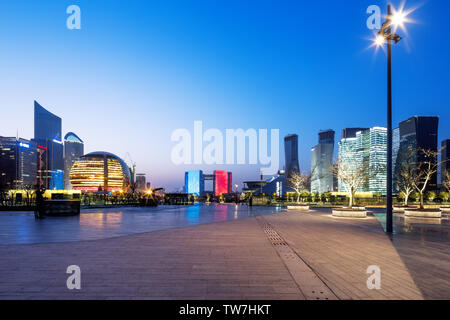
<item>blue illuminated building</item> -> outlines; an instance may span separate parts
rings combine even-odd
[[[187,171],[185,174],[185,193],[200,196],[204,193],[204,180],[203,171],[199,170],[190,170],[192,171]]]
[[[52,178],[50,184],[50,189],[55,190],[64,190],[64,171],[62,170],[53,170],[52,173]]]
[[[64,175],[64,152],[62,138],[62,122],[61,118],[48,111],[37,102],[35,100],[34,105],[34,137],[33,141],[44,150],[46,150],[46,155],[44,163],[39,168],[38,173],[39,179],[46,188],[55,189],[58,185],[57,189],[62,190],[64,189],[64,177],[62,178],[63,180],[62,187],[59,181],[52,182],[54,177],[58,179],[62,171],[63,177]]]

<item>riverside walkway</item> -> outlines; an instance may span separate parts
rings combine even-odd
[[[237,220],[203,224],[95,240],[51,243],[0,245],[0,299],[267,299],[450,299],[450,236],[440,232],[395,234],[392,240],[384,233],[378,220],[372,216],[364,220],[332,219],[328,208],[309,212],[293,212],[262,215]],[[69,290],[66,286],[68,265],[78,265],[81,269],[81,290]],[[369,276],[366,271],[371,264],[381,268],[381,290],[369,290],[366,283]]]

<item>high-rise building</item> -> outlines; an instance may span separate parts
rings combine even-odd
[[[33,141],[38,145],[46,149],[46,159],[45,170],[40,170],[47,172],[48,181],[43,180],[47,183],[44,187],[51,189],[60,189],[64,188],[64,154],[62,138],[62,119],[43,108],[38,102],[34,101],[34,137]]]
[[[446,176],[446,172],[450,172],[450,139],[446,139],[448,140],[443,140],[441,144],[441,159],[442,163],[441,172],[441,183],[442,185],[445,180]]]
[[[358,140],[356,135],[357,131],[349,131],[352,129],[344,129],[342,132],[342,136],[341,140],[338,145],[338,156],[339,162],[345,164],[345,167],[349,170],[356,170],[358,164],[356,160],[358,149]],[[338,182],[338,192],[347,192],[347,187],[344,182],[339,179]]]
[[[11,137],[0,137],[0,186],[12,189],[18,189],[26,187],[34,188],[37,181],[37,147],[35,143],[31,141],[19,138]]]
[[[368,192],[386,194],[386,187],[387,179],[386,174],[387,152],[387,129],[380,127],[374,127],[367,130],[357,133],[358,145],[357,161],[366,168],[369,179],[364,187],[364,191]]]
[[[214,189],[213,191],[215,196],[220,196],[221,194],[225,194],[232,193],[232,173],[230,172],[219,170],[215,170],[214,173],[214,178],[213,183]]]
[[[399,192],[396,180],[396,169],[397,159],[400,147],[400,129],[396,127],[393,131],[392,142],[393,140],[392,147],[392,175],[393,193],[396,194]]]
[[[400,167],[399,164],[403,162],[405,156],[409,156],[412,151],[414,158],[414,162],[418,164],[426,159],[420,149],[431,150],[437,153],[438,145],[438,130],[439,118],[435,116],[415,116],[399,123],[400,136],[400,143],[398,155],[396,161],[396,170],[398,171]],[[427,187],[427,190],[437,190],[437,173],[431,179]]]
[[[294,134],[293,135],[289,135],[284,138],[285,158],[285,168],[286,176],[288,177],[293,173],[299,173],[300,171],[298,155],[298,135]]]
[[[362,184],[358,190],[360,192],[368,192],[386,194],[386,172],[387,150],[387,128],[374,127],[369,129],[364,129],[360,131],[347,129],[343,130],[343,138],[339,144],[339,161],[344,163],[349,170],[360,168],[366,169],[366,176],[369,178]],[[347,191],[345,184],[341,181],[338,181],[339,187],[339,191],[343,192]]]
[[[146,175],[142,173],[137,173],[136,176],[135,181],[136,179],[136,190],[141,192],[146,190]]]
[[[334,144],[335,132],[332,130],[319,131],[319,144],[312,148],[311,153],[311,193],[320,193],[331,192],[334,190],[333,185],[334,179],[332,170],[333,160]]]
[[[199,170],[190,170],[192,171],[187,171],[185,174],[185,193],[200,196],[204,193],[204,178],[203,171]]]
[[[369,128],[346,128],[342,130],[341,135],[341,139],[354,138],[355,138],[357,133],[363,131],[367,130]]]
[[[80,157],[84,155],[84,143],[74,132],[70,132],[65,135],[64,140],[64,189],[69,190],[73,189],[70,183],[70,171],[73,165]]]

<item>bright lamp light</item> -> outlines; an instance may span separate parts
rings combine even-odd
[[[402,26],[404,24],[406,16],[403,12],[396,12],[392,17],[391,21],[394,26]]]
[[[384,44],[385,40],[383,36],[382,35],[378,35],[375,40],[376,45],[378,46],[382,46]]]

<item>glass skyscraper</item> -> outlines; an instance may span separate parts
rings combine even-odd
[[[415,116],[399,123],[400,145],[398,155],[396,161],[396,172],[397,174],[400,167],[399,165],[404,159],[412,151],[414,158],[413,162],[419,163],[424,160],[424,156],[420,150],[420,149],[431,150],[437,153],[438,145],[438,130],[439,118],[435,116]],[[431,179],[427,187],[427,190],[437,190],[437,173]]]
[[[364,129],[360,131],[349,129],[343,129],[343,135],[344,137],[339,144],[339,160],[346,164],[349,169],[364,168],[367,172],[368,179],[358,190],[358,192],[368,192],[386,194],[386,172],[387,150],[387,128],[374,127],[369,129]],[[342,181],[338,181],[338,188],[339,192],[343,192],[348,191]]]
[[[396,127],[393,131],[393,141],[392,150],[392,173],[393,189],[393,193],[397,194],[399,191],[396,180],[396,172],[397,158],[399,153],[400,145],[400,129]]]
[[[11,137],[0,137],[0,186],[10,189],[20,189],[26,187],[34,188],[37,181],[37,163],[38,159],[37,152],[37,147],[34,142],[19,138]]]
[[[352,132],[352,134],[344,134],[344,130],[342,132],[342,138],[338,145],[338,154],[339,162],[344,163],[346,168],[349,170],[356,170],[358,164],[356,160],[358,149],[358,140],[356,136],[356,131]],[[347,192],[347,187],[344,182],[338,179],[338,192]],[[345,129],[346,130],[350,129]]]
[[[288,177],[293,173],[299,173],[300,171],[298,156],[298,135],[294,134],[293,135],[289,135],[285,137],[284,142],[285,146],[285,168],[286,176]]]
[[[194,195],[199,196],[203,195],[204,191],[204,178],[203,171],[199,170],[190,170],[192,171],[187,171],[185,174],[185,193]]]
[[[70,183],[70,171],[74,163],[81,158],[84,154],[84,143],[74,132],[70,132],[65,135],[64,140],[64,189],[69,190],[73,189]]]
[[[441,172],[441,185],[445,180],[445,174],[446,172],[450,172],[450,162],[449,164],[450,158],[450,138],[446,140],[442,141],[441,148],[441,159],[442,163]]]
[[[311,149],[311,193],[318,193],[333,192],[333,173],[331,168],[333,163],[334,142],[335,132],[332,130],[319,131],[319,144]]]
[[[376,193],[386,194],[386,187],[387,179],[386,174],[387,152],[387,129],[380,127],[374,127],[359,133],[359,158],[362,154],[362,160],[368,171],[369,175],[368,184],[365,191]]]
[[[55,189],[64,188],[64,151],[62,139],[62,119],[48,111],[35,101],[34,104],[34,137],[33,141],[37,143],[41,148],[46,150],[46,159],[45,168],[40,168],[40,172],[39,175],[43,175],[45,171],[45,176],[50,179],[40,179],[46,182],[45,188]],[[57,179],[59,181],[53,181],[53,179]]]

